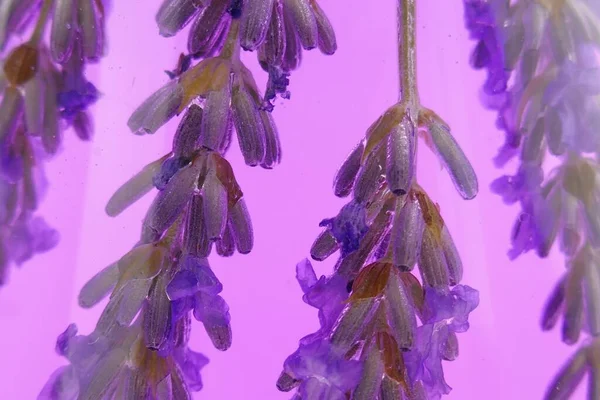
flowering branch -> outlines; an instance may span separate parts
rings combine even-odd
[[[279,137],[271,112],[273,98],[285,88],[289,72],[299,66],[302,49],[318,47],[328,54],[335,52],[335,37],[327,18],[314,0],[256,0],[245,3],[227,0],[164,0],[156,18],[162,36],[172,36],[192,21],[188,45],[189,55],[183,55],[175,71],[169,71],[170,81],[153,94],[134,111],[127,123],[131,131],[139,135],[156,133],[170,118],[183,113],[169,153],[149,164],[116,191],[106,207],[107,214],[115,217],[154,188],[158,191],[143,221],[141,237],[130,252],[92,278],[80,291],[79,302],[82,307],[91,307],[108,295],[109,300],[92,334],[79,336],[73,324],[57,339],[57,352],[67,358],[71,364],[55,372],[42,391],[41,399],[120,399],[127,398],[190,399],[192,392],[202,389],[200,371],[208,362],[208,358],[188,348],[192,315],[202,323],[215,348],[225,352],[232,344],[229,307],[221,294],[222,285],[212,271],[207,258],[214,248],[221,257],[249,253],[253,247],[253,228],[241,188],[225,155],[231,142],[234,128],[246,164],[270,169],[280,162],[281,156]],[[260,64],[269,72],[268,96],[262,96],[250,71],[239,58],[242,50],[258,50]]]
[[[506,175],[493,182],[491,189],[501,195],[506,204],[520,203],[521,212],[514,226],[511,238],[512,246],[509,256],[513,259],[525,252],[533,250],[541,257],[548,256],[556,240],[565,258],[568,268],[549,298],[542,317],[542,329],[552,329],[563,314],[562,337],[566,344],[576,344],[584,330],[596,338],[600,333],[600,275],[598,269],[600,238],[598,164],[600,109],[600,66],[597,57],[600,46],[600,9],[597,2],[582,0],[549,0],[509,2],[501,0],[465,0],[466,23],[471,35],[478,43],[472,54],[471,63],[476,69],[487,69],[487,79],[482,91],[486,106],[498,112],[498,127],[506,133],[506,143],[495,160],[499,167],[519,154],[518,172],[513,176]],[[595,339],[574,356],[548,389],[546,399],[569,398],[589,366],[591,372],[589,398],[598,398],[596,371],[600,366]],[[548,172],[544,171],[544,162],[550,155],[558,158],[558,165]]]
[[[398,0],[399,36],[400,102],[389,108],[368,130],[366,136],[343,163],[334,180],[334,194],[340,197],[353,196],[352,200],[344,206],[335,218],[323,220],[320,225],[326,228],[311,247],[311,258],[321,262],[339,250],[340,255],[332,275],[318,278],[307,259],[297,264],[297,278],[304,293],[303,301],[319,310],[320,330],[301,339],[298,350],[287,358],[277,384],[281,391],[296,391],[294,399],[375,399],[396,399],[400,398],[437,399],[451,390],[444,380],[441,360],[454,360],[458,354],[457,334],[468,330],[468,315],[478,304],[478,291],[459,284],[462,277],[462,261],[437,206],[416,182],[416,151],[418,130],[443,162],[461,196],[466,199],[474,198],[478,190],[477,178],[468,160],[450,133],[449,127],[432,111],[422,107],[418,96],[416,76],[416,13],[414,0]],[[412,273],[416,264],[420,273],[421,281]]]
[[[62,140],[62,131],[70,125],[80,139],[89,140],[92,134],[92,121],[86,109],[99,98],[98,90],[84,76],[85,64],[96,61],[104,54],[104,8],[101,0],[5,0],[0,9],[0,51],[5,51],[16,34],[25,32],[35,20],[30,39],[12,48],[5,58],[0,76],[0,89],[2,96],[0,107],[0,285],[6,282],[9,264],[21,265],[37,253],[48,251],[58,244],[59,233],[48,226],[41,217],[34,215],[45,194],[47,185],[43,167],[45,161],[59,150]],[[44,41],[45,28],[51,17],[50,43]]]

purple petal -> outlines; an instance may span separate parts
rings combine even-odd
[[[368,227],[366,221],[366,207],[353,201],[344,206],[336,217],[332,219],[324,219],[319,225],[323,227],[328,226],[339,244],[340,244],[343,257],[355,251],[359,248],[362,239],[368,231]]]
[[[300,285],[303,292],[306,293],[317,283],[317,278],[314,270],[311,263],[308,259],[304,259],[296,265],[296,278]]]
[[[159,190],[164,190],[169,182],[178,171],[187,166],[190,162],[190,160],[182,157],[173,157],[165,160],[162,164],[160,170],[154,176],[152,180],[155,187]]]
[[[209,359],[201,353],[195,352],[186,347],[186,348],[179,351],[175,354],[175,358],[181,370],[187,384],[192,391],[197,391],[201,390],[203,385],[200,374],[201,369],[207,365],[209,361]]]
[[[231,332],[229,308],[224,299],[220,296],[215,296],[196,294],[196,306],[194,310],[194,315],[197,320],[202,321],[207,332],[216,349],[223,351],[227,350],[231,346],[232,336]]]
[[[78,378],[75,370],[71,365],[58,368],[50,377],[37,398],[39,400],[53,400],[74,399],[78,397],[79,391]]]
[[[193,271],[185,269],[177,272],[166,288],[166,292],[168,296],[168,298],[172,301],[176,300],[193,295],[198,291],[198,281],[196,275]]]
[[[70,324],[65,331],[58,336],[56,343],[55,349],[56,353],[62,356],[66,356],[68,352],[69,346],[71,341],[76,335],[78,330],[76,324]]]

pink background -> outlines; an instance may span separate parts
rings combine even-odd
[[[200,323],[193,328],[192,347],[207,354],[212,361],[203,371],[205,387],[196,398],[215,399],[286,399],[291,395],[279,393],[274,386],[285,357],[296,349],[298,339],[318,327],[316,311],[303,303],[294,275],[295,263],[307,255],[322,218],[334,216],[344,202],[331,194],[331,180],[338,166],[375,118],[397,99],[395,1],[387,0],[367,2],[320,0],[336,29],[340,51],[332,58],[313,52],[306,55],[301,69],[292,76],[292,100],[277,104],[275,113],[284,149],[283,164],[272,172],[244,167],[237,145],[228,154],[244,193],[255,227],[256,247],[251,255],[223,259],[212,257],[212,267],[225,286],[224,295],[232,310],[234,339],[232,348],[224,354],[212,349]],[[97,136],[92,144],[81,143],[68,131],[64,151],[47,167],[52,186],[41,212],[63,234],[60,246],[51,253],[39,257],[11,276],[10,285],[0,291],[0,338],[3,344],[0,372],[0,399],[34,399],[52,370],[63,363],[53,352],[56,335],[74,321],[85,334],[92,329],[102,307],[81,311],[75,302],[79,288],[97,271],[126,253],[138,237],[141,219],[152,197],[148,196],[115,220],[103,215],[104,205],[115,189],[142,166],[168,152],[176,120],[153,136],[136,137],[126,129],[126,120],[134,108],[168,78],[162,71],[173,68],[187,38],[161,39],[153,22],[159,0],[128,0],[114,3],[108,26],[110,37],[108,56],[89,72],[104,95],[94,109]],[[466,270],[464,283],[481,290],[481,305],[471,317],[471,331],[460,336],[461,357],[445,366],[447,380],[454,389],[448,399],[540,399],[549,380],[572,350],[559,342],[559,330],[544,334],[539,331],[539,313],[549,291],[564,267],[559,254],[542,262],[530,254],[511,264],[506,256],[509,234],[517,209],[504,206],[488,189],[490,181],[500,173],[490,163],[502,141],[502,134],[494,129],[494,116],[480,107],[477,94],[485,75],[472,71],[467,63],[472,45],[463,26],[461,1],[420,0],[418,8],[419,79],[422,101],[449,121],[455,135],[478,172],[481,192],[477,199],[466,203],[458,197],[445,171],[425,146],[421,146],[419,180],[439,205],[461,252]],[[254,54],[246,57],[262,86],[265,74],[258,70]],[[330,272],[331,262],[318,265],[318,272]]]

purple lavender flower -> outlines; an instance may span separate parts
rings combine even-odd
[[[304,293],[303,301],[309,305],[319,310],[320,330],[313,336],[325,336],[330,332],[344,307],[344,303],[348,297],[347,281],[339,275],[334,275],[330,277],[321,276],[318,280],[311,263],[307,258],[296,265],[296,277]]]
[[[296,380],[301,382],[298,390],[302,399],[331,399],[342,400],[346,398],[346,393],[356,387],[360,379],[362,367],[358,361],[346,360],[343,354],[339,354],[333,346],[325,339],[321,339],[305,344],[301,343],[299,349],[285,360],[284,369],[289,376]]]
[[[182,157],[173,157],[165,160],[161,166],[160,170],[153,178],[153,183],[155,187],[159,190],[164,190],[171,178],[181,169],[190,163],[190,160]]]
[[[269,66],[268,71],[269,75],[267,84],[267,88],[265,92],[264,101],[266,102],[265,109],[270,112],[274,109],[273,102],[277,95],[279,95],[285,99],[290,99],[290,93],[288,89],[289,81],[289,73],[283,71],[277,67]]]
[[[479,305],[479,296],[477,291],[467,286],[460,285],[455,287],[447,294],[434,289],[426,289],[425,293],[426,311],[422,326],[417,329],[416,342],[414,348],[403,355],[411,382],[422,381],[429,399],[440,399],[443,394],[448,394],[451,389],[445,381],[441,361],[446,360],[454,360],[458,354],[458,344],[455,334],[465,332],[469,328],[468,315]]]
[[[40,217],[30,217],[24,214],[13,226],[7,239],[7,246],[10,250],[11,257],[17,265],[21,265],[33,257],[34,254],[43,253],[49,251],[57,245],[59,240],[59,235],[57,231],[47,225],[47,223]]]
[[[139,323],[132,326],[116,330],[109,336],[99,335],[95,332],[87,336],[77,335],[77,327],[71,324],[64,333],[60,335],[57,341],[57,352],[69,360],[70,364],[60,368],[53,374],[38,396],[38,400],[73,400],[81,398],[189,398],[188,390],[197,391],[203,387],[199,371],[208,363],[208,359],[201,354],[193,351],[187,346],[187,338],[183,334],[184,324],[178,324],[179,339],[171,355],[160,356],[141,346],[138,337]]]
[[[222,286],[208,265],[208,261],[188,255],[184,255],[181,260],[180,268],[166,288],[167,294],[172,303],[172,307],[177,309],[177,316],[192,310],[195,318],[203,323],[208,334],[216,348],[225,351],[231,346],[231,333],[229,308],[222,297],[218,295],[222,291]]]
[[[331,219],[325,219],[318,225],[322,227],[328,227],[338,243],[340,244],[342,257],[358,249],[361,240],[367,232],[368,228],[366,220],[366,207],[353,201],[344,206],[336,217]]]

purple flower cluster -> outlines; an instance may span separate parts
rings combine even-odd
[[[455,334],[467,331],[469,326],[468,319],[469,314],[476,308],[479,302],[479,295],[477,291],[467,286],[460,285],[455,287],[448,293],[440,292],[434,289],[426,289],[425,294],[425,303],[426,315],[423,319],[423,325],[417,328],[415,341],[416,345],[412,350],[405,353],[404,359],[411,381],[422,381],[428,399],[440,399],[443,394],[448,394],[451,389],[445,381],[442,366],[442,360],[453,361],[458,357],[458,340]]]
[[[1,100],[0,105],[0,185],[4,201],[1,206],[11,215],[0,222],[1,240],[4,251],[0,266],[0,276],[5,276],[8,263],[13,261],[18,265],[31,258],[33,254],[49,250],[58,243],[58,233],[50,228],[35,213],[44,193],[43,164],[49,155],[54,155],[60,148],[64,128],[70,125],[81,140],[90,140],[92,133],[91,118],[87,110],[99,97],[98,91],[84,76],[85,63],[98,61],[104,51],[104,15],[103,2],[94,0],[62,0],[54,2],[45,0],[6,0],[0,9],[0,49],[7,52],[0,77]],[[34,21],[31,39],[21,44],[13,45],[15,37],[26,32]],[[44,32],[47,22],[51,22],[50,43],[44,43]]]
[[[552,329],[563,314],[562,337],[567,344],[575,344],[584,330],[594,336],[600,335],[599,311],[600,293],[597,253],[600,246],[600,222],[598,218],[600,191],[597,159],[600,149],[600,63],[597,58],[600,47],[600,11],[596,2],[587,0],[545,1],[533,2],[523,1],[509,2],[498,0],[465,0],[465,22],[473,39],[478,41],[472,57],[474,68],[486,68],[489,77],[484,88],[487,106],[498,112],[498,127],[506,133],[506,142],[495,161],[500,166],[518,155],[518,172],[514,175],[506,175],[493,182],[492,190],[502,196],[506,204],[519,203],[521,210],[512,230],[510,258],[534,249],[540,257],[547,257],[556,241],[565,257],[568,269],[550,296],[542,320],[543,330]],[[568,398],[580,380],[569,376],[577,368],[583,376],[585,362],[577,364],[583,358],[581,350],[559,375],[547,394],[547,399]],[[550,155],[558,158],[557,166],[548,172],[544,170],[545,161]],[[590,386],[590,397],[596,398],[598,392]],[[599,368],[599,359],[592,357],[592,365]],[[494,75],[498,84],[488,85]]]

